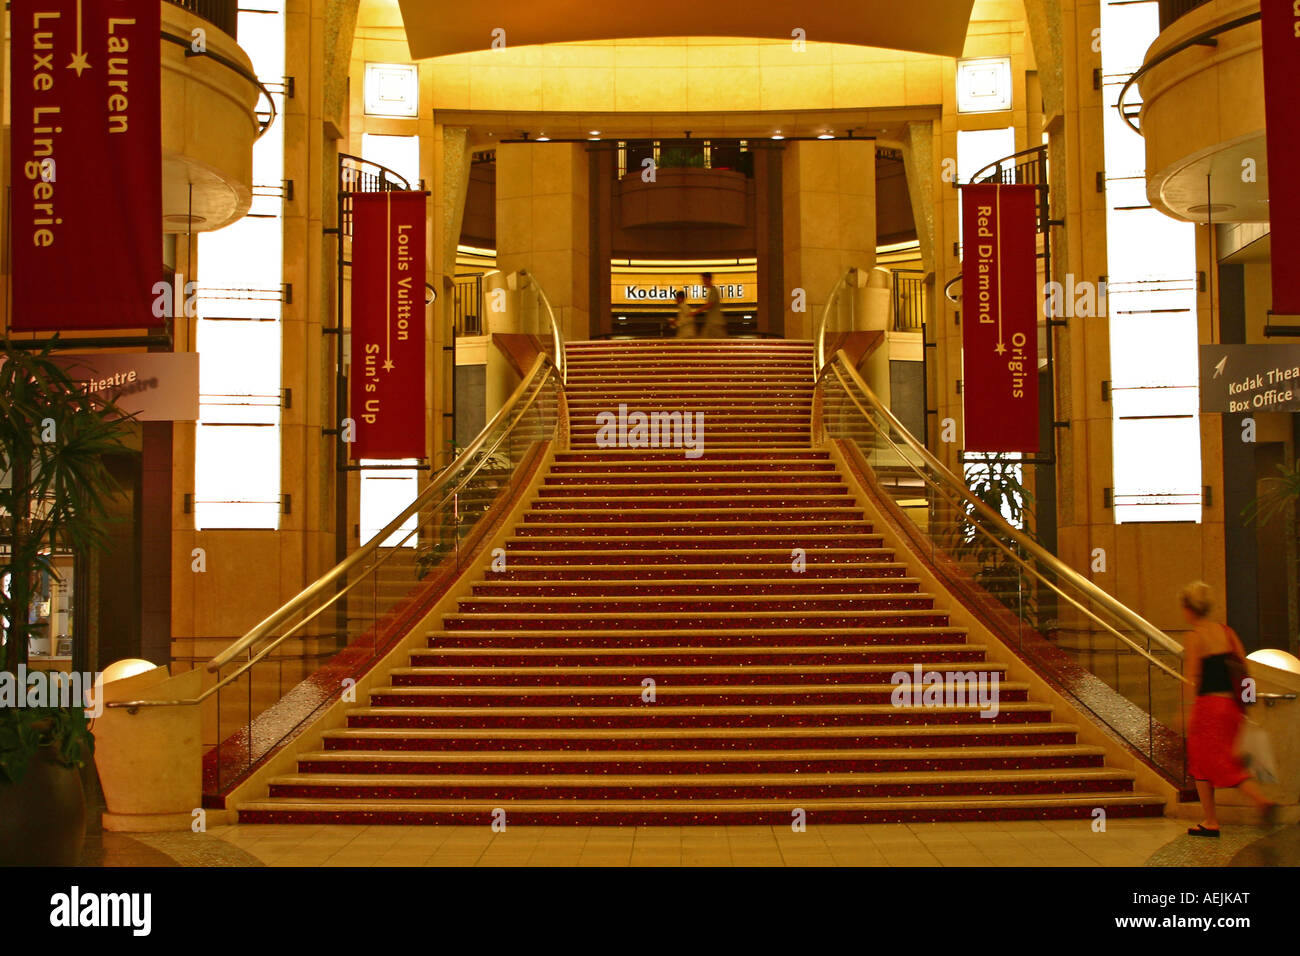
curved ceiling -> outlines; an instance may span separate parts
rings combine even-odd
[[[800,36],[807,41],[851,44],[957,57],[961,56],[974,0],[864,0],[826,0],[816,3],[764,0],[656,0],[652,3],[593,3],[589,0],[537,0],[528,4],[515,0],[478,0],[469,4],[447,0],[399,0],[412,58],[420,59],[492,48],[494,37],[503,37],[508,47],[563,42],[661,37],[736,37],[789,40]]]

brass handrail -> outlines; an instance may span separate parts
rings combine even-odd
[[[161,30],[161,40],[186,48],[185,57],[205,57],[230,70],[256,87],[260,96],[265,96],[269,105],[268,115],[264,121],[258,116],[259,128],[254,140],[259,140],[273,124],[278,114],[272,93],[259,78],[240,64],[218,53],[212,51],[194,52],[193,47],[193,37],[177,35]]]
[[[1260,20],[1262,15],[1259,10],[1201,32],[1167,49],[1152,59],[1146,62],[1126,80],[1119,92],[1115,106],[1122,120],[1136,133],[1143,135],[1140,126],[1132,121],[1133,114],[1128,113],[1125,108],[1125,102],[1129,89],[1154,67],[1182,52],[1197,46],[1205,46],[1219,35]],[[1139,115],[1144,104],[1139,104]]]
[[[1013,170],[1028,163],[1015,163],[1014,160],[1032,156],[1036,157],[1040,165],[1045,161],[1047,147],[1044,143],[1014,153],[988,164],[971,175],[969,182],[973,184],[980,184],[985,180],[981,178],[995,170],[1000,173],[1005,165],[1010,163]]]
[[[434,477],[413,503],[361,547],[298,593],[294,598],[274,611],[210,661],[205,670],[215,672],[268,637],[274,628],[325,595],[329,597],[290,630],[247,659],[234,671],[194,698],[179,700],[141,700],[110,702],[109,707],[173,706],[199,704],[254,666],[296,631],[325,611],[359,583],[360,579],[341,588],[337,586],[350,572],[380,549],[381,543],[400,530],[404,523],[430,507],[440,508],[454,497],[480,469],[531,408],[556,369],[555,365],[545,353],[538,355],[528,373],[503,406],[462,453]],[[480,456],[494,428],[512,418],[484,454]],[[394,548],[376,563],[376,568],[390,557]]]
[[[825,338],[831,312],[844,288],[849,281],[851,277],[856,277],[857,267],[850,267],[841,276],[833,288],[823,309],[820,321],[814,330],[813,338],[815,343],[813,376],[814,380],[819,379],[827,364],[825,352]]]
[[[905,427],[878,399],[843,354],[839,353],[819,378],[818,385],[822,387],[826,372],[833,371],[850,398],[874,430],[897,450],[899,445],[872,420],[872,413],[859,402],[852,390],[857,389],[881,418],[947,487],[941,487],[905,455],[898,455],[915,474],[946,497],[955,492],[960,504],[972,508],[998,531],[1040,562],[1054,575],[1074,586],[1088,598],[1155,644],[1176,655],[1182,655],[1182,646],[1132,610],[1084,577],[1037,542],[1014,527],[1001,515],[976,496],[923,445]],[[1032,576],[1063,597],[1158,668],[1183,682],[1184,676],[1156,658],[1150,652],[1115,629],[1073,598],[1065,594],[1044,573],[1027,562],[985,528],[972,522],[978,528]]]
[[[527,270],[520,270],[519,274],[527,280],[527,285],[534,289],[547,312],[553,349],[555,353],[554,360],[562,382],[567,384],[567,360],[564,350],[562,334],[553,309],[543,288]]]

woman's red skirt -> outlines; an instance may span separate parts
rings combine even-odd
[[[1234,699],[1227,697],[1206,695],[1197,697],[1192,710],[1188,738],[1188,758],[1190,775],[1197,780],[1207,780],[1219,788],[1234,788],[1250,776],[1235,754],[1234,745],[1244,716]]]

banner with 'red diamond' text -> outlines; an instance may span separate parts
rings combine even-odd
[[[964,451],[1036,453],[1039,449],[1038,364],[1037,322],[1038,314],[1036,242],[1038,187],[1030,185],[977,184],[962,187],[963,239],[962,306]]]
[[[153,313],[154,285],[162,279],[162,253],[160,45],[161,16],[159,0],[11,0],[11,236],[13,287],[12,329],[22,331],[146,328],[157,324]]]
[[[1261,0],[1261,29],[1269,191],[1272,294],[1272,312],[1289,316],[1300,315],[1300,215],[1300,193],[1295,184],[1300,171],[1300,124],[1297,120],[1297,107],[1300,103],[1300,3],[1295,0]]]
[[[425,241],[426,192],[383,192],[352,195],[352,229],[350,415],[356,426],[350,454],[355,459],[425,458],[425,314],[426,276]]]

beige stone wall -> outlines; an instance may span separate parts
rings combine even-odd
[[[434,59],[435,110],[583,112],[638,112],[779,111],[843,109],[936,102],[940,99],[943,57],[811,41],[804,52],[794,52],[791,42],[724,38],[672,38],[624,41],[596,41],[488,50]]]

